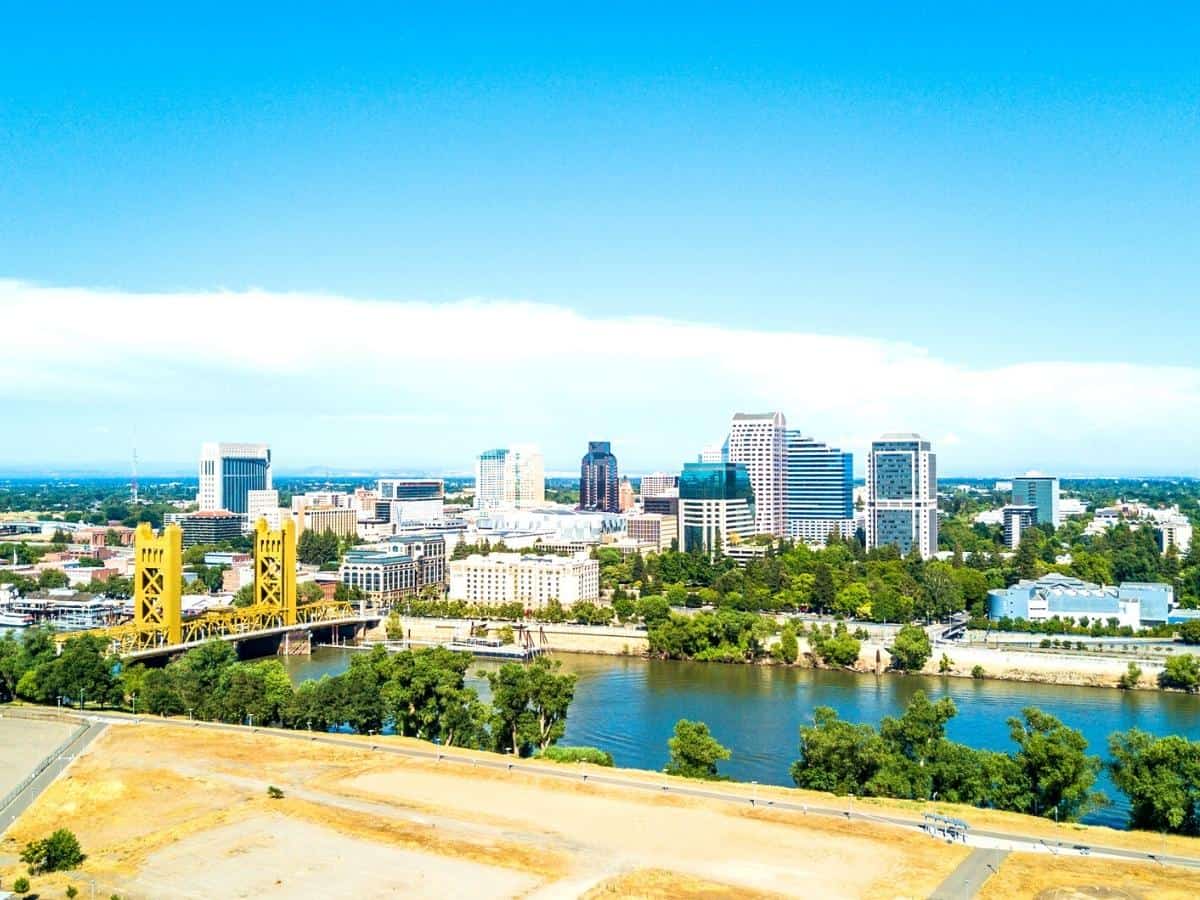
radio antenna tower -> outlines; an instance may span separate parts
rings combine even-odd
[[[138,496],[137,456],[136,445],[133,447],[132,462],[131,503],[137,505],[139,501]]]

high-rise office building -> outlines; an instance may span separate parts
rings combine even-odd
[[[1032,506],[1036,508],[1036,524],[1049,524],[1057,529],[1061,524],[1061,515],[1059,507],[1060,494],[1059,479],[1054,476],[1048,476],[1033,471],[1021,476],[1017,476],[1012,479],[1012,504],[1019,506]]]
[[[1005,545],[1012,549],[1016,549],[1020,544],[1024,532],[1036,524],[1038,512],[1036,506],[1024,505],[1010,505],[1003,508],[1002,517]]]
[[[676,488],[678,484],[678,475],[660,472],[656,472],[648,475],[641,476],[639,487],[640,496],[644,499],[661,495]]]
[[[588,452],[582,457],[579,492],[580,496],[579,509],[587,511],[620,512],[618,470],[616,457],[612,454],[610,441],[589,441]]]
[[[728,463],[742,463],[747,469],[754,495],[756,514],[755,528],[759,534],[785,535],[785,469],[786,465],[785,446],[786,419],[781,412],[762,414],[737,413],[733,416],[728,443]]]
[[[533,445],[514,445],[508,448],[491,449],[479,455],[476,462],[476,484],[475,507],[483,511],[505,508],[528,508],[545,504],[545,490],[544,467],[542,455]]]
[[[398,524],[404,522],[427,522],[441,519],[444,514],[444,481],[439,479],[380,478],[377,482],[376,492],[377,498],[374,503],[374,518]]]
[[[623,477],[620,482],[618,491],[619,503],[619,511],[623,513],[633,508],[636,503],[636,495],[629,477]]]
[[[262,443],[234,443],[206,442],[202,446],[199,468],[199,488],[197,499],[200,511],[226,510],[244,516],[249,514],[248,492],[272,489],[271,456],[269,447]]]
[[[785,523],[787,537],[813,545],[825,543],[832,531],[845,538],[853,537],[855,529],[853,501],[853,455],[814,440],[793,429],[785,432]]]
[[[886,434],[872,443],[867,466],[867,547],[871,549],[893,544],[904,556],[915,548],[923,558],[929,559],[937,550],[938,530],[936,456],[928,442],[915,433]]]
[[[743,463],[690,463],[684,465],[679,484],[679,549],[683,552],[696,551],[712,554],[719,550],[726,552],[730,546],[755,535],[755,496],[747,468]]]

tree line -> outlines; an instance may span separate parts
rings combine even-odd
[[[233,645],[219,640],[208,641],[158,669],[136,664],[124,668],[98,636],[83,635],[67,640],[58,655],[48,629],[33,628],[19,642],[10,635],[0,640],[0,700],[17,697],[37,703],[104,706],[162,715],[186,715],[201,720],[368,733],[387,732],[451,745],[526,755],[552,747],[564,733],[568,709],[574,696],[576,676],[559,672],[561,663],[541,656],[526,665],[511,662],[486,675],[492,693],[488,704],[465,681],[472,657],[437,647],[391,653],[380,647],[354,655],[346,672],[293,686],[278,659],[239,662]]]

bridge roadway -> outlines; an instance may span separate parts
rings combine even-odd
[[[383,737],[372,742],[338,735],[252,726],[131,716],[122,712],[86,715],[89,721],[121,721],[154,726],[179,725],[229,731],[263,733],[278,737],[381,752],[399,756],[468,767],[481,767],[640,791],[706,799],[773,810],[783,810],[856,822],[928,832],[924,820],[900,815],[869,812],[851,808],[841,808],[806,802],[756,798],[756,786],[741,784],[741,791],[732,791],[704,782],[693,783],[647,771],[646,776],[660,776],[643,780],[589,771],[582,772],[572,767],[506,757],[490,753],[478,756],[459,749],[449,753],[436,745],[423,749]],[[1200,858],[1070,841],[1050,841],[1033,834],[970,828],[962,840],[966,845],[987,850],[1016,851],[1114,859],[1123,861],[1177,866],[1200,870]],[[970,868],[977,868],[997,858],[994,854],[979,854]]]
[[[178,653],[197,647],[213,639],[218,639],[235,643],[303,631],[309,631],[351,625],[377,623],[385,614],[377,613],[366,613],[334,619],[280,626],[250,631],[216,634],[185,643],[158,646],[122,653],[122,658],[130,660],[139,660]]]

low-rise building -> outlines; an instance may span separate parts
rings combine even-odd
[[[553,599],[567,606],[579,601],[596,601],[599,597],[599,562],[582,553],[571,557],[553,556],[535,556],[512,553],[494,553],[487,555],[476,554],[450,563],[450,598],[488,605],[521,602],[527,609],[540,610]]]
[[[657,551],[669,550],[673,542],[678,541],[678,516],[669,516],[658,513],[645,513],[638,515],[626,515],[626,532],[628,537],[639,544],[652,545]]]
[[[445,584],[445,542],[439,534],[413,534],[393,537],[373,547],[356,547],[347,552],[339,572],[341,582],[348,587],[358,587],[372,604],[389,604],[416,594],[429,587],[439,587]]]
[[[320,506],[304,506],[297,519],[298,533],[309,530],[321,533],[329,530],[339,537],[356,536],[358,525],[357,511],[350,507]]]
[[[243,517],[238,514],[223,510],[211,510],[191,513],[183,516],[180,525],[182,533],[182,543],[185,548],[201,544],[217,544],[237,540],[241,537]]]
[[[1041,622],[1056,618],[1078,622],[1086,617],[1090,622],[1116,620],[1118,625],[1136,629],[1166,623],[1175,605],[1173,588],[1167,584],[1126,582],[1118,586],[1102,586],[1052,572],[1034,580],[1023,580],[1008,588],[989,591],[988,609],[990,619],[1023,619],[1030,622]]]

